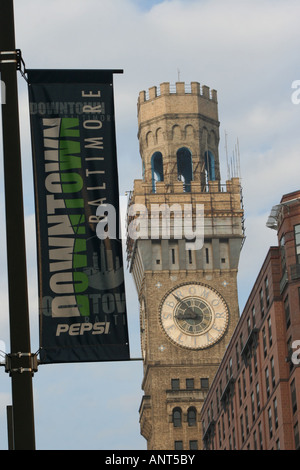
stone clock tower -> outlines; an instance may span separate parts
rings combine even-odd
[[[134,189],[129,198],[127,251],[129,264],[137,289],[140,306],[141,343],[144,368],[143,388],[144,395],[139,409],[141,432],[147,441],[147,448],[153,450],[202,449],[202,432],[200,420],[200,411],[210,384],[219,365],[239,317],[237,286],[237,276],[239,257],[243,239],[243,213],[239,178],[234,176],[223,185],[221,184],[218,151],[219,127],[216,91],[193,81],[189,87],[180,81],[173,89],[168,82],[152,88],[146,93],[141,91],[138,101],[138,134],[144,179],[134,181]],[[193,228],[201,218],[198,208],[202,206],[203,237],[199,236],[197,243],[180,231],[186,218],[191,217]],[[130,229],[134,223],[141,238],[130,236]],[[158,222],[159,230],[155,224],[151,225],[154,220]],[[187,206],[192,212],[183,212]]]

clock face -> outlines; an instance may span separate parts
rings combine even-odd
[[[223,298],[215,289],[199,283],[188,283],[177,286],[166,294],[160,306],[160,321],[165,332],[172,341],[181,346],[192,349],[204,349],[216,343],[224,334],[227,328],[229,315],[227,306]]]

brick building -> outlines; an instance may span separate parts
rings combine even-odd
[[[300,449],[299,431],[300,421],[300,370],[297,366],[300,356],[298,343],[300,336],[299,290],[300,286],[300,190],[283,196],[280,204],[273,207],[267,226],[277,230],[278,246],[270,248],[252,290],[240,319],[212,384],[201,412],[201,418],[203,425],[203,448],[208,449],[243,449],[247,450]]]

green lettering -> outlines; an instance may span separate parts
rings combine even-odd
[[[61,180],[63,193],[71,193],[78,192],[82,189],[83,185],[83,181],[81,176],[77,173],[73,172],[71,173],[61,173]]]
[[[61,122],[60,133],[60,137],[79,137],[79,119],[77,118],[62,118]],[[77,130],[72,128],[77,127]]]

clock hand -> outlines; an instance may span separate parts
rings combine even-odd
[[[173,295],[178,302],[181,302],[181,299],[173,293]]]
[[[192,308],[185,303],[183,304],[187,306],[187,308],[183,315],[182,313],[178,315],[177,313],[176,317],[179,319],[195,319],[199,317],[199,314],[193,311]],[[190,316],[185,314],[189,312],[190,314]]]
[[[174,293],[173,294],[173,295],[178,302],[183,302],[183,304],[187,306],[186,312],[190,312],[190,315],[192,316],[187,316],[184,314],[186,313],[177,315],[175,316],[179,319],[195,319],[199,317],[199,314],[193,311],[191,307],[189,306],[180,298]]]

